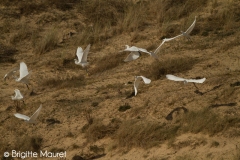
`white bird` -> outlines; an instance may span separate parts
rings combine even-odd
[[[17,80],[15,81],[20,82],[26,84],[27,88],[29,89],[28,85],[29,83],[29,79],[28,81],[29,74],[26,64],[23,62],[20,63],[20,68],[19,73],[20,71],[20,77],[15,79]]]
[[[11,76],[15,77],[14,76],[14,75],[19,69],[19,67],[16,67],[14,68],[6,74],[5,73],[4,80],[5,81],[7,80],[5,79]]]
[[[16,117],[22,119],[23,119],[28,123],[36,123],[36,120],[42,108],[42,103],[40,106],[32,116],[30,117],[27,116],[19,113],[14,114],[15,116]]]
[[[16,99],[17,102],[17,107],[18,105],[18,101],[21,100],[22,100],[24,104],[24,100],[21,99],[23,99],[23,95],[21,94],[20,90],[17,89],[13,90],[15,91],[15,95],[10,97],[13,98],[11,99],[15,101]]]
[[[124,61],[125,62],[126,62],[130,61],[135,60],[140,57],[140,53],[137,51],[132,51],[127,57]]]
[[[177,81],[183,81],[185,84],[190,82],[197,83],[203,83],[206,79],[207,78],[197,79],[186,79],[182,78],[172,75],[168,74],[167,76],[166,74],[166,78],[170,80]]]
[[[84,69],[87,65],[88,66],[89,63],[87,62],[87,58],[90,48],[91,45],[89,44],[83,52],[83,50],[80,46],[79,48],[78,46],[76,54],[78,58],[78,60],[76,59],[74,59],[76,65],[81,65]],[[86,67],[86,72],[88,73],[87,69]]]
[[[151,82],[151,80],[143,76],[135,76],[134,88],[135,92],[135,97],[137,94],[137,90],[141,79],[143,79],[144,83],[146,84],[150,84]]]
[[[127,48],[122,51],[119,52],[128,51],[132,52],[128,55],[128,57],[123,61],[126,62],[131,61],[136,59],[140,57],[139,56],[142,54],[139,52],[143,52],[146,53],[155,58],[158,59],[157,55],[155,53],[149,52],[145,49],[136,47],[134,46],[129,47],[129,45],[125,45],[126,47]]]
[[[195,26],[196,21],[196,17],[195,15],[195,20],[194,21],[191,25],[185,32],[181,31],[182,34],[176,36],[171,38],[167,38],[163,39],[162,43],[159,45],[159,47],[153,52],[156,54],[159,52],[160,48],[164,43],[172,40],[182,36],[186,37],[188,40],[192,40],[190,38],[190,34]]]

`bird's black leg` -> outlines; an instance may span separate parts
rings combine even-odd
[[[27,83],[26,85],[29,90],[29,87]]]

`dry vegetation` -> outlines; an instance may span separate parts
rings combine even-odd
[[[0,5],[0,31],[1,35],[0,46],[0,72],[2,76],[13,67],[24,61],[33,72],[31,79],[36,95],[28,96],[29,92],[21,85],[10,79],[1,86],[0,103],[0,130],[3,134],[0,139],[0,155],[12,149],[23,151],[31,150],[36,151],[47,149],[53,152],[68,151],[67,159],[120,159],[174,159],[194,159],[198,156],[202,159],[239,159],[240,155],[239,149],[240,135],[239,85],[240,81],[239,73],[240,63],[239,51],[240,23],[240,2],[235,0],[201,0],[197,1],[191,0],[90,0],[50,0],[34,1],[1,0]],[[126,44],[154,50],[161,42],[164,37],[172,37],[187,29],[197,15],[197,23],[192,33],[193,43],[181,39],[163,44],[159,54],[159,61],[143,54],[137,61],[126,63],[122,61],[130,53],[119,52]],[[40,115],[38,123],[33,126],[26,124],[13,116],[16,110],[12,105],[9,97],[15,87],[19,88],[26,96],[26,106],[20,111],[26,114],[33,112],[31,106],[36,106],[42,103],[44,107]],[[90,76],[86,76],[84,69],[74,64],[77,45],[83,47],[91,43],[91,47],[88,59]],[[194,91],[193,85],[165,81],[165,74],[183,75],[189,78],[198,78],[203,76],[207,78],[206,82],[198,85],[199,90]],[[142,75],[153,80],[149,86],[143,86],[137,96],[132,96],[134,76]],[[170,119],[165,118],[175,107],[184,108],[189,112],[175,111]],[[232,154],[225,155],[230,149]],[[185,153],[191,151],[194,156]]]

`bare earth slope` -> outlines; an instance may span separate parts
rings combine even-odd
[[[28,70],[32,72],[30,76],[30,90],[23,84],[17,82],[11,77],[5,81],[0,82],[0,156],[4,159],[3,153],[10,150],[38,152],[42,151],[59,152],[66,151],[67,155],[66,159],[94,159],[107,160],[111,159],[124,160],[145,159],[149,160],[170,159],[240,159],[240,153],[240,54],[239,12],[236,8],[240,7],[240,3],[236,1],[211,1],[191,7],[194,3],[189,0],[182,2],[166,1],[104,1],[95,0],[91,2],[83,1],[67,1],[17,2],[13,5],[10,1],[0,2],[0,28],[1,32],[0,45],[0,73],[2,77],[22,61],[27,64]],[[125,63],[123,61],[129,53],[119,51],[123,50],[126,45],[132,45],[154,51],[165,37],[170,38],[179,34],[191,24],[197,15],[196,26],[191,34],[192,43],[182,37],[164,44],[161,48],[157,60],[143,53],[137,60]],[[89,44],[92,44],[88,57],[90,74],[88,76],[83,68],[74,64],[77,46],[84,48]],[[28,124],[14,116],[14,112],[31,116],[41,103],[43,107],[36,124]],[[171,74],[185,78],[206,78],[205,82],[195,86],[191,83],[176,82],[166,79],[166,74]],[[132,96],[134,77],[142,75],[153,81],[148,85],[141,83],[139,87],[137,96]],[[24,96],[25,105],[21,102],[19,107],[10,99],[15,89],[19,89]],[[170,114],[175,109],[176,111]]]

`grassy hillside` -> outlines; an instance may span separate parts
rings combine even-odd
[[[3,157],[4,152],[13,150],[22,151],[46,151],[56,152],[67,151],[67,159],[99,159],[103,160],[116,159],[127,160],[140,159],[154,160],[165,159],[183,160],[190,159],[240,159],[239,145],[240,141],[240,90],[239,86],[240,80],[240,2],[236,0],[177,0],[82,0],[34,0],[30,1],[2,0],[0,4],[0,73],[2,77],[21,62],[25,62],[31,72],[29,89],[23,84],[17,82],[11,77],[5,82],[1,81],[0,98],[0,154],[2,159],[12,159]],[[192,42],[182,37],[164,44],[161,48],[157,60],[143,53],[137,60],[129,62],[123,61],[129,53],[120,51],[124,49],[126,45],[135,46],[153,51],[162,43],[163,38],[170,38],[178,35],[192,24],[195,16],[197,16],[196,26],[191,33]],[[82,67],[74,64],[77,46],[81,46],[84,50],[88,44],[92,44],[88,57],[89,65],[89,76]],[[186,78],[207,78],[203,84],[185,84],[166,79],[166,73]],[[26,123],[14,116],[15,112],[31,116],[41,104],[44,105],[35,125]],[[137,96],[133,96],[133,88],[134,76],[141,76],[149,78],[153,81],[148,85],[141,83],[139,87]],[[25,103],[19,107],[10,99],[17,87],[23,95]]]

